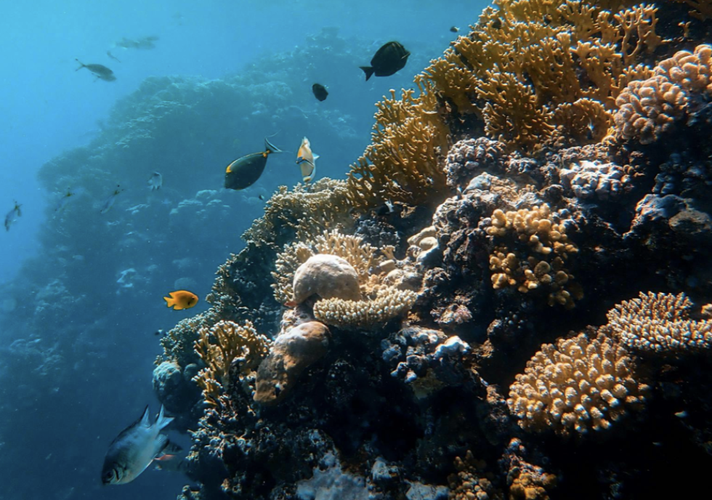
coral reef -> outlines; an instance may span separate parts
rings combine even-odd
[[[523,374],[518,374],[515,381],[510,387],[510,396],[507,402],[511,410],[520,420],[521,427],[528,430],[551,430],[564,435],[574,432],[584,434],[588,432],[607,429],[630,409],[635,409],[641,405],[649,388],[646,384],[640,383],[636,377],[633,360],[627,352],[602,333],[591,339],[582,333],[572,339],[560,339],[556,344],[545,344],[537,354],[529,361]]]
[[[646,79],[637,79],[629,83],[616,99],[617,110],[614,117],[617,136],[625,140],[636,139],[642,144],[649,144],[658,139],[660,135],[672,128],[676,122],[690,116],[690,112],[712,98],[712,46],[707,44],[697,45],[693,53],[686,51],[679,51],[670,58],[662,61],[654,68],[651,76]]]
[[[641,354],[654,354],[666,356],[673,356],[684,353],[704,351],[712,348],[712,321],[708,319],[697,321],[689,318],[692,303],[683,292],[677,295],[658,293],[645,294],[641,292],[638,298],[621,302],[608,312],[608,325],[619,338],[622,344],[632,351]]]

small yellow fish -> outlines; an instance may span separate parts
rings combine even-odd
[[[169,293],[169,297],[164,297],[167,307],[172,307],[176,310],[181,310],[194,307],[198,302],[198,296],[191,292],[186,290],[178,290]]]
[[[298,150],[296,163],[300,166],[304,183],[314,180],[316,169],[315,162],[319,157],[319,155],[313,153],[310,147],[310,143],[308,139],[304,137]]]

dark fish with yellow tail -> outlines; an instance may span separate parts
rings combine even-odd
[[[296,162],[300,167],[304,183],[309,182],[314,179],[316,171],[315,161],[319,158],[319,155],[314,154],[311,149],[309,140],[305,137],[302,140],[300,147],[297,154],[297,158]]]
[[[224,187],[230,189],[239,190],[247,188],[256,182],[262,174],[266,165],[267,158],[270,154],[283,152],[265,138],[265,150],[260,152],[252,153],[239,158],[230,163],[226,169]]]
[[[106,81],[115,81],[116,78],[112,70],[107,67],[100,64],[85,64],[77,59],[76,60],[81,66],[75,70],[77,71],[83,68],[87,69],[99,79]]]
[[[362,66],[361,69],[365,72],[367,81],[372,75],[379,76],[389,76],[394,74],[405,66],[410,53],[405,49],[403,45],[396,41],[390,41],[378,49],[371,61],[371,66]]]
[[[314,83],[312,87],[312,91],[317,100],[322,101],[323,101],[327,98],[328,94],[328,92],[326,88],[322,85],[318,83]]]
[[[174,310],[181,310],[194,307],[198,302],[198,296],[191,292],[186,290],[176,290],[178,291],[169,292],[169,296],[164,297],[167,307],[173,307]]]
[[[173,418],[164,416],[164,410],[162,406],[155,423],[151,424],[149,414],[149,407],[146,406],[143,416],[137,421],[122,431],[111,444],[105,458],[102,470],[101,478],[104,485],[115,484],[125,484],[134,480],[155,460],[159,460],[170,454],[180,451],[179,447],[170,442],[167,436],[160,431],[173,421]]]

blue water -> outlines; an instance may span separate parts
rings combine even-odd
[[[202,298],[210,290],[216,266],[241,248],[240,234],[262,210],[258,195],[268,196],[278,184],[295,185],[300,179],[292,159],[302,135],[308,135],[322,163],[317,176],[342,177],[369,141],[375,102],[392,88],[406,87],[431,58],[438,57],[455,36],[448,28],[473,24],[486,2],[409,0],[347,2],[315,1],[154,1],[39,1],[4,4],[0,18],[0,42],[5,56],[0,69],[0,160],[0,215],[5,216],[16,200],[22,204],[22,215],[1,237],[0,280],[5,289],[0,308],[0,499],[175,498],[187,478],[150,469],[129,486],[101,487],[99,475],[106,448],[119,431],[138,417],[147,403],[159,410],[151,389],[152,361],[161,350],[154,332],[206,308],[204,301],[187,315],[166,309],[161,297],[184,277]],[[198,106],[170,131],[144,148],[156,156],[132,158],[130,146],[126,157],[109,160],[101,155],[112,148],[125,121],[146,110],[155,89],[170,86],[168,75],[187,88],[213,80],[232,82],[232,99]],[[225,163],[262,147],[262,136],[271,135],[285,153],[272,159],[260,181],[243,193],[221,191]],[[413,53],[405,69],[392,77],[365,79],[358,66],[368,64],[377,47],[390,40],[399,40]],[[169,213],[183,200],[195,199],[199,190],[217,190],[211,196],[230,209]],[[97,81],[85,68],[77,72],[75,59],[110,66],[118,79],[112,82]],[[111,48],[119,39],[159,36],[153,50]],[[125,190],[104,218],[97,209],[117,183]],[[152,195],[144,184],[153,169],[164,173],[164,190]],[[80,187],[85,191],[61,211],[54,210],[61,193]],[[328,86],[331,95],[319,104],[309,91],[315,79]],[[260,107],[246,114],[253,102],[245,102],[248,82],[258,84]],[[117,280],[129,269],[130,287]],[[122,62],[108,58],[107,49]],[[187,448],[186,437],[175,436]]]

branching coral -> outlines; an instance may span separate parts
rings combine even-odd
[[[332,179],[321,179],[309,185],[298,185],[291,191],[283,186],[267,201],[264,215],[255,221],[243,235],[243,239],[257,246],[269,246],[275,249],[294,238],[306,240],[325,230],[341,228],[350,228],[352,220],[348,213],[352,208],[348,200],[346,182]]]
[[[654,141],[664,132],[670,129],[674,123],[688,114],[691,98],[698,93],[712,96],[712,46],[704,44],[696,47],[694,54],[687,51],[679,51],[674,56],[659,63],[655,68],[652,75],[646,79],[631,81],[618,97],[616,101],[618,108],[615,114],[616,136],[626,140],[635,138],[642,144],[648,144]]]
[[[266,357],[269,351],[270,341],[264,336],[257,333],[249,320],[244,327],[229,321],[220,321],[210,328],[204,327],[198,331],[199,338],[195,341],[195,350],[206,365],[194,379],[203,391],[204,398],[207,403],[213,406],[217,406],[217,401],[222,392],[232,380],[234,365],[241,376],[247,375],[256,369],[262,359]]]
[[[438,112],[438,102],[430,84],[419,82],[420,94],[417,98],[412,89],[403,91],[402,99],[397,99],[395,90],[391,90],[391,97],[377,103],[376,121],[372,135],[372,144],[368,146],[362,157],[352,166],[347,179],[349,201],[353,206],[367,210],[387,201],[392,202],[398,201],[414,205],[433,202],[433,198],[446,194],[445,176],[440,164],[447,150],[450,130]]]
[[[633,361],[626,351],[611,338],[600,332],[593,340],[582,333],[572,339],[561,339],[555,344],[544,344],[536,355],[527,363],[524,373],[517,375],[515,381],[511,386],[507,403],[511,411],[520,419],[519,424],[523,429],[540,431],[549,429],[566,436],[572,432],[583,434],[591,430],[607,429],[630,409],[640,407],[650,387],[635,378]]]
[[[608,325],[619,338],[623,344],[636,353],[647,354],[672,355],[712,349],[712,320],[707,319],[698,321],[689,319],[692,303],[683,292],[677,295],[650,292],[646,294],[641,292],[638,298],[621,302],[608,312]]]
[[[565,267],[565,261],[569,256],[578,252],[576,245],[570,242],[566,233],[566,226],[557,220],[556,216],[552,214],[547,204],[535,208],[504,212],[498,208],[492,215],[491,224],[485,229],[497,244],[489,259],[493,288],[498,289],[508,287],[516,287],[518,291],[525,293],[541,288],[549,290],[548,299],[550,305],[559,304],[569,308],[574,306],[574,300],[581,298],[580,288],[572,282],[573,277]]]
[[[494,8],[486,8],[473,32],[456,40],[443,56],[416,78],[416,82],[430,81],[443,98],[457,107],[460,113],[481,113],[485,122],[485,130],[489,136],[505,141],[511,146],[535,149],[558,135],[576,139],[600,140],[611,125],[615,98],[633,75],[644,71],[638,64],[661,44],[662,40],[656,33],[656,7],[641,5],[625,8],[633,2],[619,1],[589,3],[571,0],[560,2],[546,0],[532,1],[497,0]],[[595,133],[586,138],[586,128],[589,124]]]

